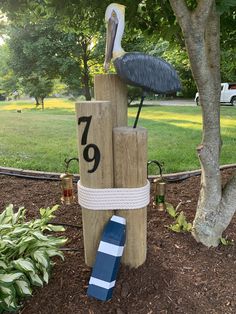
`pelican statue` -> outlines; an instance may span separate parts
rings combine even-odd
[[[107,7],[105,15],[105,20],[107,24],[107,31],[106,46],[104,68],[106,73],[109,70],[111,59],[118,75],[126,84],[142,88],[143,93],[133,128],[136,128],[146,92],[151,91],[158,94],[171,94],[181,90],[181,85],[178,76],[174,68],[164,60],[153,56],[138,52],[125,52],[121,45],[125,24],[125,6],[117,3],[112,3]]]

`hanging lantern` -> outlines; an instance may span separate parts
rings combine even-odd
[[[65,160],[66,168],[65,173],[61,174],[60,178],[61,180],[61,187],[62,191],[61,200],[62,204],[69,205],[73,204],[75,198],[73,190],[73,180],[74,176],[68,172],[69,165],[72,160],[75,160],[79,162],[78,158],[72,158],[68,160],[66,158]]]
[[[166,209],[165,199],[166,183],[163,179],[157,179],[155,183],[155,199],[154,201],[156,206],[159,211],[162,211]]]
[[[159,169],[160,174],[159,177],[158,177],[153,180],[154,188],[154,196],[153,207],[157,208],[157,210],[162,211],[166,209],[165,199],[166,187],[166,183],[162,175],[163,164],[162,164],[156,160],[153,160],[148,162],[148,166],[153,163],[157,165]]]

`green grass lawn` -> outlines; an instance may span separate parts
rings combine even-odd
[[[61,172],[65,171],[63,162],[65,158],[77,157],[77,146],[76,123],[74,111],[74,102],[60,99],[47,99],[45,102],[45,110],[35,109],[31,102],[0,102],[0,166],[46,171]],[[148,141],[148,159],[156,159],[165,163],[165,173],[197,169],[199,168],[199,162],[196,153],[196,147],[201,141],[201,109],[198,107],[174,107],[144,106],[139,122],[139,126],[147,127],[149,136]],[[221,107],[221,119],[223,146],[221,160],[221,164],[236,163],[236,107]],[[137,108],[129,108],[129,125],[132,125],[136,114]],[[78,168],[76,162],[71,168],[72,172],[78,173]],[[150,173],[154,173],[156,169],[150,169]],[[21,113],[16,112],[21,109]]]

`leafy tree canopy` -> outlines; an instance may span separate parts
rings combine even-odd
[[[11,96],[14,91],[19,90],[20,86],[19,82],[13,71],[9,65],[9,49],[7,45],[6,44],[0,46],[0,94],[2,94],[6,96]]]
[[[44,49],[32,54],[41,62],[42,69],[46,68],[50,70],[51,75],[60,70],[61,75],[66,83],[78,89],[78,82],[76,78],[80,77],[80,86],[85,88],[88,95],[91,84],[91,74],[99,73],[103,61],[105,32],[104,23],[104,12],[110,0],[69,0],[65,1],[57,0],[22,0],[18,1],[8,0],[1,0],[0,7],[15,24],[25,28],[25,24],[38,31],[38,36],[43,36]],[[186,91],[195,89],[180,27],[176,20],[168,0],[123,0],[119,3],[126,5],[126,29],[123,46],[128,51],[142,51],[165,57],[178,68]],[[235,77],[234,54],[234,43],[236,39],[236,23],[235,0],[216,0],[218,11],[221,15],[222,72],[223,80],[231,80]],[[65,55],[69,48],[65,42],[66,33],[74,38],[68,41],[74,46],[70,46],[70,53],[71,59],[67,58],[65,63]],[[195,10],[198,1],[194,0],[187,0],[189,10]],[[56,35],[48,27],[50,23],[56,30]],[[164,42],[168,42],[168,45],[164,45],[166,50],[162,51]],[[64,40],[60,39],[61,31],[64,35]],[[231,60],[230,65],[226,60]],[[33,49],[28,48],[30,53]]]

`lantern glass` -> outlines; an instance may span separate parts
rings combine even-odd
[[[166,181],[165,183],[163,179],[157,179],[154,181],[155,185],[155,205],[159,211],[162,211],[166,209],[165,201],[166,185]]]
[[[65,173],[60,176],[61,180],[61,190],[62,188],[61,202],[66,205],[70,205],[73,204],[75,197],[73,191],[73,175],[69,174],[70,173]]]

